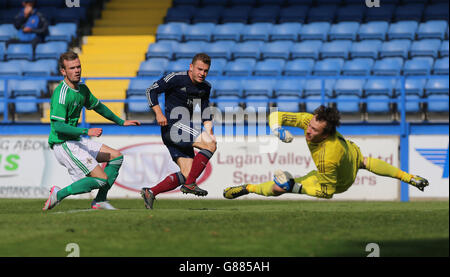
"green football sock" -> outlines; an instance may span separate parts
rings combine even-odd
[[[119,171],[123,161],[123,156],[120,156],[108,162],[104,170],[104,171],[108,177],[107,182],[107,183],[104,187],[100,188],[94,200],[97,202],[101,202],[106,201],[107,197],[107,194],[109,190],[112,186],[117,178]]]
[[[89,192],[94,189],[98,189],[106,185],[107,181],[106,179],[90,177],[85,177],[58,191],[57,193],[57,197],[58,201],[60,201],[66,197],[70,195],[74,195]]]

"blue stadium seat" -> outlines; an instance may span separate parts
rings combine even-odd
[[[353,42],[350,50],[350,54],[351,58],[369,58],[376,59],[378,58],[378,54],[380,50],[382,45],[382,41],[378,40],[362,40],[364,41],[357,42]]]
[[[249,22],[251,23],[266,22],[274,24],[276,23],[280,12],[280,5],[262,5],[251,10],[249,16]]]
[[[290,55],[290,50],[294,42],[290,41],[275,41],[273,42],[267,42],[262,46],[261,50],[261,54],[263,59],[272,58],[279,58],[283,59],[288,60]]]
[[[144,94],[138,95],[129,95],[126,100],[131,100],[130,102],[126,103],[125,107],[125,111],[128,113],[146,113],[150,112],[151,108],[149,107],[147,98],[145,95],[145,91]],[[161,101],[160,100],[159,103],[162,109],[161,103]],[[133,100],[137,100],[138,101],[133,101]]]
[[[127,97],[131,96],[132,95],[140,95],[145,96],[145,93],[146,89],[150,87],[154,82],[158,80],[158,78],[153,78],[155,79],[131,79],[127,90]]]
[[[393,4],[381,4],[380,7],[367,8],[366,11],[365,17],[365,21],[369,22],[372,21],[382,21],[389,22],[392,20],[396,6]]]
[[[220,21],[221,16],[225,7],[224,6],[216,5],[206,5],[200,8],[199,8],[194,12],[192,20],[193,23],[204,23],[208,22],[209,23],[218,24]]]
[[[320,96],[322,93],[322,89],[324,92],[325,96],[329,97],[333,96],[333,89],[336,82],[336,80],[334,79],[327,79],[323,80],[319,79],[307,79],[304,85],[303,90],[303,96],[307,97],[313,95]]]
[[[371,21],[367,23],[365,23],[360,25],[358,32],[359,39],[363,40],[366,39],[372,39],[385,40],[389,25],[388,22],[382,21]],[[376,8],[375,10],[379,9],[380,8]]]
[[[60,55],[68,50],[68,45],[66,42],[58,41],[53,41],[55,42],[51,42],[41,43],[36,46],[35,55],[35,59],[59,59]]]
[[[334,76],[339,75],[343,67],[344,63],[344,59],[338,58],[328,58],[326,59],[320,60],[316,62],[314,66],[313,73],[315,75],[329,75]]]
[[[331,25],[331,28],[328,34],[330,40],[356,40],[357,34],[360,24],[357,22],[339,22],[339,23]]]
[[[291,48],[291,57],[292,59],[301,58],[306,58],[319,59],[319,55],[321,47],[322,47],[323,43],[322,41],[312,40],[308,40],[302,42],[294,43]]]
[[[213,31],[212,36],[212,40],[216,41],[219,40],[227,40],[240,41],[241,34],[243,29],[245,25],[243,23],[235,22],[229,22],[231,23],[220,24],[216,25]]]
[[[349,53],[351,48],[352,42],[348,40],[335,40],[333,41],[324,43],[321,48],[320,53],[321,58],[342,58],[346,59],[349,57]]]
[[[299,106],[302,94],[302,87],[304,83],[304,80],[292,79],[280,79],[275,82],[274,87],[274,93],[277,100],[284,100],[277,103],[277,106],[282,110],[288,112],[299,112]]]
[[[17,28],[16,30],[13,24],[0,24],[0,41],[7,41],[12,38],[16,37],[17,33]]]
[[[284,75],[289,76],[298,76],[311,75],[313,67],[314,67],[315,60],[313,59],[293,59],[295,60],[291,60],[287,61],[283,70],[284,71]]]
[[[243,90],[244,94],[246,97],[251,96],[266,96],[270,99],[273,95],[273,88],[275,84],[275,80],[266,78],[264,79],[250,79],[243,81]]]
[[[47,81],[45,80],[12,80],[14,81],[10,83],[11,85],[10,89],[12,93],[12,96],[16,97],[19,96],[33,96],[37,98],[41,97],[47,90]]]
[[[396,79],[394,78],[382,78],[384,79],[369,78],[365,84],[363,88],[366,96],[375,95],[386,95],[390,97],[394,96],[394,90],[396,87]]]
[[[408,3],[406,4],[397,6],[394,16],[397,21],[406,20],[414,20],[420,22],[422,19],[423,12],[425,7],[424,3]]]
[[[305,83],[305,79],[288,79],[284,78],[282,79],[278,79],[275,83],[273,89],[274,87],[274,92],[276,97],[285,96],[292,96],[301,97],[302,95],[303,87]]]
[[[215,96],[219,100],[229,100],[226,102],[222,102],[218,101],[217,106],[221,111],[225,111],[226,107],[239,107],[240,101],[243,97],[243,88],[241,80],[221,79],[216,82],[214,88],[213,86]]]
[[[390,112],[391,108],[390,109],[391,103],[386,101],[393,98],[393,94],[396,82],[396,79],[368,79],[364,87],[365,95],[367,99],[366,111],[370,114],[374,113],[383,114],[387,114]],[[385,101],[377,101],[379,100],[387,100]]]
[[[427,80],[426,78],[409,77],[405,77],[405,95],[416,95],[420,97],[424,96],[424,91]],[[395,88],[395,92],[394,92],[397,97],[400,97],[402,88],[402,81],[398,80]]]
[[[1,62],[0,63],[0,76],[18,76],[22,75],[22,64],[20,60],[9,60],[11,61]]]
[[[374,60],[370,58],[355,58],[357,59],[347,60],[346,61],[342,70],[342,75],[370,75],[372,68],[374,64]]]
[[[439,3],[428,5],[425,9],[424,13],[423,18],[425,21],[430,20],[448,20],[449,18],[449,3],[447,2],[445,3]]]
[[[263,60],[257,62],[253,70],[254,75],[257,76],[278,76],[282,75],[282,71],[284,67],[285,63],[285,59],[269,59],[271,58]]]
[[[312,22],[314,23],[304,24],[302,27],[300,33],[300,39],[303,40],[320,40],[325,41],[327,40],[328,32],[331,26],[330,23],[326,22]]]
[[[214,23],[199,23],[195,24],[192,24],[187,28],[184,31],[184,37],[186,41],[198,40],[205,41],[210,41],[212,36],[212,33],[214,29],[215,25]]]
[[[216,59],[212,59],[210,68],[208,74],[208,76],[218,76],[222,75],[225,67],[227,63],[227,60],[222,58],[214,58]]]
[[[243,95],[243,90],[242,81],[238,79],[218,79],[216,83],[213,89],[214,89],[214,93],[216,97],[227,96],[234,96],[240,98],[241,98],[245,95]]]
[[[13,44],[9,44],[6,51],[6,58],[7,60],[16,59],[23,59],[32,60],[33,58],[33,49],[31,44],[17,43],[18,44],[14,43]]]
[[[30,101],[26,101],[22,102],[19,102],[14,104],[14,113],[21,114],[29,114],[36,113],[40,110],[39,109],[38,105],[34,102]],[[24,96],[20,96],[14,97],[15,99],[20,100],[35,100],[38,98],[35,96],[28,95]]]
[[[169,60],[164,58],[151,58],[147,60],[142,62],[141,63],[137,73],[138,76],[160,76],[164,74],[169,63]]]
[[[415,41],[413,42],[410,50],[410,54],[412,57],[417,56],[430,56],[434,58],[438,58],[438,53],[441,46],[441,41],[438,39],[423,39],[425,40]]]
[[[360,23],[363,22],[365,15],[366,10],[364,6],[360,4],[360,0],[357,6],[353,4],[351,5],[342,6],[338,8],[336,18],[337,16],[337,22],[351,21]]]
[[[420,39],[432,39],[436,38],[437,39],[443,40],[445,39],[446,31],[448,27],[448,22],[444,20],[431,20],[420,24],[418,29],[417,32],[417,38]]]
[[[393,23],[390,24],[387,35],[389,40],[398,39],[405,39],[414,40],[418,26],[418,22],[409,20],[410,21],[401,21]]]
[[[305,5],[292,5],[287,7],[283,7],[280,11],[279,17],[279,21],[278,21],[280,24],[289,22],[294,23],[304,23],[309,9],[309,6]]]
[[[271,28],[270,38],[272,41],[279,40],[284,40],[297,41],[299,36],[300,31],[302,26],[301,23],[295,22],[285,22],[287,23],[283,23],[274,25],[272,29]]]
[[[334,87],[334,91],[336,96],[345,95],[355,95],[359,97],[363,97],[363,88],[366,81],[365,79],[338,79],[335,84]]]
[[[243,90],[247,100],[246,106],[254,108],[257,111],[267,111],[270,97],[271,99],[273,95],[273,87],[276,80],[270,79],[264,79],[254,80],[250,79],[243,82]]]
[[[196,9],[195,6],[187,5],[179,5],[181,6],[170,7],[167,11],[167,13],[165,17],[165,23],[172,22],[180,22],[188,24],[192,23],[191,22],[192,17]]]
[[[77,25],[74,23],[59,23],[55,25],[48,26],[49,34],[45,37],[45,41],[60,41],[71,42],[73,38],[77,37]]]
[[[268,41],[269,39],[269,35],[273,26],[273,24],[269,23],[253,23],[255,24],[250,24],[246,25],[242,31],[242,41],[255,40]]]
[[[307,18],[308,22],[329,22],[333,22],[336,14],[337,9],[337,5],[320,5],[316,6],[313,6],[309,9]]]
[[[386,41],[383,43],[379,52],[380,58],[389,57],[399,57],[408,58],[409,48],[410,50],[411,45],[411,41],[406,39],[394,39],[396,40]]]
[[[431,113],[435,113],[446,116],[448,121],[449,103],[449,96],[448,94],[438,95],[433,95],[433,94],[427,96],[428,100],[432,100],[434,99],[437,101],[429,102],[427,106],[427,111]],[[443,102],[442,99],[446,99]],[[431,121],[433,120],[432,118]]]
[[[188,24],[184,23],[174,22],[170,22],[165,24],[160,24],[157,29],[156,37],[157,41],[162,40],[174,40],[180,42],[184,39],[183,38],[184,30],[188,28]]]
[[[233,6],[225,8],[223,11],[222,16],[222,23],[228,23],[235,22],[240,23],[247,24],[250,10],[252,9],[252,5],[233,5]]]
[[[192,60],[192,58],[182,58],[172,61],[169,62],[166,68],[165,73],[166,74],[173,72],[176,72],[187,71]]]
[[[43,59],[32,62],[29,62],[27,66],[23,68],[23,75],[26,76],[49,76],[56,75],[59,73],[57,64],[57,60],[53,59]]]
[[[225,67],[223,73],[224,71],[224,75],[229,76],[249,76],[252,74],[254,66],[255,66],[256,62],[254,59],[244,58],[240,58],[233,61],[228,62]]]
[[[358,101],[362,98],[363,92],[363,87],[366,79],[340,79],[335,82],[334,88],[336,99],[337,100],[336,105],[340,112],[344,114],[356,114],[360,112],[360,101]]]
[[[261,54],[261,50],[264,43],[263,41],[245,41],[247,42],[238,43],[232,48],[233,58],[248,58],[259,59]]]
[[[0,61],[3,61],[4,59],[5,54],[6,50],[6,46],[4,42],[0,42]]]
[[[404,65],[403,71],[404,75],[426,75],[430,74],[433,67],[434,60],[430,57],[415,57],[411,59],[406,61]]]
[[[444,40],[444,42],[443,40],[440,48],[439,51],[439,55],[442,57],[449,56],[449,40]]]
[[[441,75],[449,75],[449,58],[448,56],[440,59],[437,59],[435,62],[433,69],[434,74]]]
[[[179,43],[174,50],[174,55],[175,59],[186,58],[192,59],[197,53],[202,52],[205,46],[205,42],[203,41],[190,41],[183,43]]]
[[[232,56],[232,50],[236,43],[235,41],[225,40],[221,40],[212,43],[206,44],[204,50],[212,59],[221,58],[228,59],[226,60],[231,60]]]
[[[425,87],[425,91],[426,95],[435,94],[449,94],[449,80],[448,76],[443,76],[440,78],[432,78],[428,79],[428,80]]]
[[[403,67],[403,59],[399,57],[394,57],[392,58],[386,58],[378,60],[375,63],[372,70],[374,75],[398,76],[400,73]]]
[[[159,42],[149,44],[147,51],[146,56],[147,59],[154,58],[165,58],[170,60],[173,57],[175,48],[177,47],[178,43],[174,41],[169,41],[163,40],[165,41],[157,41]]]

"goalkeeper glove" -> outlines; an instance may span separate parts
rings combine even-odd
[[[273,179],[276,184],[280,187],[287,191],[287,192],[291,192],[295,182],[293,177],[289,172],[280,170],[276,170],[274,173],[274,177]]]
[[[272,130],[275,136],[276,136],[282,141],[286,143],[288,143],[292,142],[293,138],[293,136],[289,131],[284,129],[285,128],[279,127]]]

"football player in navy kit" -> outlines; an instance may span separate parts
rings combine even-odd
[[[187,71],[170,73],[151,85],[146,91],[149,105],[155,113],[157,122],[161,127],[161,137],[175,163],[179,166],[180,172],[172,173],[154,187],[143,187],[141,192],[146,208],[153,209],[153,203],[156,195],[162,192],[170,191],[180,186],[183,193],[191,193],[198,196],[206,196],[208,192],[198,187],[196,181],[205,168],[209,160],[216,150],[216,140],[213,134],[212,114],[208,111],[211,86],[205,79],[208,73],[211,63],[211,59],[207,54],[199,53],[194,56]],[[193,111],[197,104],[201,107],[202,120],[193,120]],[[163,113],[158,101],[158,96],[161,92],[165,94],[165,113]],[[196,155],[194,152],[194,147],[200,150]]]

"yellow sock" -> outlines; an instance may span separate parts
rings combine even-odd
[[[368,157],[367,160],[367,164],[366,169],[378,175],[392,177],[392,178],[396,178],[404,182],[409,183],[413,175],[403,171],[402,170],[383,161],[379,159]]]
[[[275,196],[273,189],[274,182],[273,181],[269,181],[264,183],[258,184],[249,184],[247,185],[247,189],[249,192],[265,196]]]

